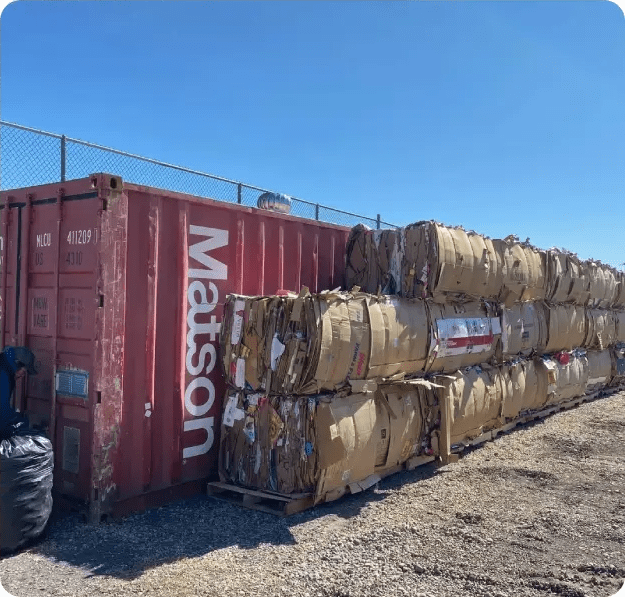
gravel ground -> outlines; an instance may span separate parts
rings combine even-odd
[[[405,595],[416,596],[542,596],[552,593],[570,597],[614,595],[625,581],[625,391],[521,428],[465,454],[459,462],[443,467],[429,465],[385,479],[376,488],[286,519],[243,509],[202,496],[111,523],[89,526],[73,515],[54,521],[44,540],[19,554],[0,559],[0,581],[15,597],[117,595],[293,595],[307,597],[328,597]]]

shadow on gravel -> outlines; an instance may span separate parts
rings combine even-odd
[[[351,518],[371,504],[386,499],[391,491],[405,485],[433,476],[437,469],[431,464],[383,479],[375,488],[322,505],[288,518],[280,518],[270,514],[246,509],[205,496],[199,496],[121,519],[95,525],[86,524],[78,513],[62,515],[51,522],[42,540],[30,547],[31,551],[54,561],[82,568],[86,576],[107,575],[128,579],[139,577],[146,569],[183,558],[198,557],[220,549],[236,546],[243,549],[254,548],[263,545],[294,545],[295,541],[290,528],[308,521],[332,515],[343,518]]]
[[[51,523],[42,541],[32,547],[31,551],[58,562],[83,568],[86,576],[107,575],[130,579],[141,575],[146,569],[183,558],[198,557],[216,550],[230,547],[253,548],[263,544],[282,545],[295,544],[294,539],[285,520],[256,511],[246,510],[203,496],[198,496],[125,518],[95,525],[85,523],[79,514],[66,514]]]

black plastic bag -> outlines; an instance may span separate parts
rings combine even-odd
[[[14,436],[0,440],[0,552],[12,551],[42,534],[52,510],[53,452],[51,442],[44,436],[21,426]]]

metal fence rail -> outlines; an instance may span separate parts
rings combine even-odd
[[[259,195],[269,190],[240,182],[151,159],[61,135],[55,134],[0,120],[0,190],[44,184],[85,177],[95,172],[108,172],[121,176],[125,181],[244,205],[256,207]],[[367,217],[300,199],[291,197],[291,214],[297,216],[350,227],[362,222],[372,228],[394,225],[377,218]]]

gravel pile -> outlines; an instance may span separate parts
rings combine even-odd
[[[389,596],[445,596],[512,597],[557,594],[570,597],[613,595],[625,582],[625,391],[514,431],[465,454],[459,462],[443,467],[429,465],[385,479],[374,489],[286,519],[243,509],[202,496],[111,523],[91,527],[74,515],[54,521],[44,540],[23,552],[0,560],[0,581],[16,597],[40,596],[141,595],[196,595],[217,596],[290,595],[306,597]]]

